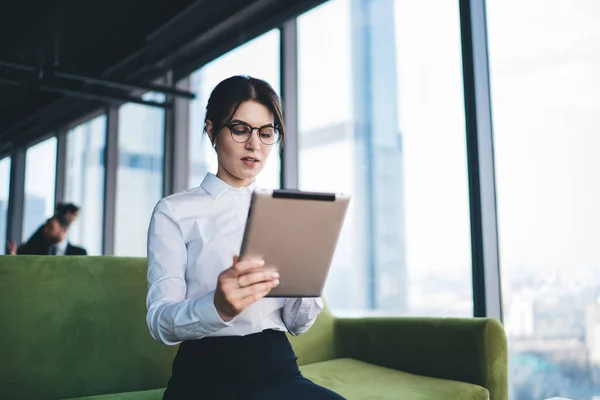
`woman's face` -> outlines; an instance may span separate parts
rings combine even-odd
[[[217,176],[232,187],[241,187],[250,185],[262,170],[274,145],[266,145],[260,141],[258,129],[253,129],[249,140],[244,143],[238,143],[246,138],[242,136],[236,135],[237,141],[233,139],[231,129],[225,126],[216,137],[218,164]],[[267,107],[254,101],[247,101],[240,104],[232,119],[230,124],[245,124],[256,128],[274,125],[274,117]],[[212,121],[207,121],[207,132],[212,142],[216,143],[213,139]]]

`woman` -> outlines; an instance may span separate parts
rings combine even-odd
[[[235,76],[220,83],[212,92],[206,109],[205,130],[218,156],[217,175],[207,174],[200,187],[166,197],[156,205],[151,220],[148,235],[148,273],[147,322],[153,338],[169,346],[181,343],[172,368],[172,374],[164,399],[342,399],[342,397],[305,379],[298,370],[296,357],[284,332],[298,335],[309,329],[322,309],[322,300],[312,298],[286,299],[265,297],[279,282],[277,273],[265,271],[263,260],[238,260],[235,255],[240,248],[255,178],[262,170],[274,145],[283,139],[285,133],[280,100],[268,83],[249,77]]]

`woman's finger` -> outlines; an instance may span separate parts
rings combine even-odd
[[[229,278],[236,277],[246,271],[264,266],[264,261],[260,260],[246,260],[237,262],[237,256],[234,256],[234,262],[232,266],[221,273],[220,276]]]
[[[266,282],[274,280],[279,278],[279,273],[273,270],[263,270],[255,272],[250,272],[246,274],[237,277],[237,281],[240,287],[245,287],[257,283],[265,281]]]
[[[257,283],[241,288],[238,287],[237,289],[231,290],[230,295],[231,299],[241,299],[254,296],[258,293],[265,291],[267,292],[279,285],[280,281],[276,279],[271,281]]]
[[[264,267],[265,263],[264,260],[259,259],[255,259],[253,260],[244,260],[236,262],[233,266],[233,270],[238,274],[242,274],[252,269],[257,268]]]
[[[243,309],[263,298],[270,292],[271,288],[268,289],[256,292],[253,293],[240,299],[237,303],[238,307],[241,309]]]

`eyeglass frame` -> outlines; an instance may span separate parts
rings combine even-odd
[[[281,138],[280,129],[276,126],[272,124],[267,124],[260,127],[254,127],[247,123],[242,121],[235,122],[223,125],[225,127],[229,129],[232,139],[237,143],[247,143],[251,138],[254,130],[257,130],[259,134],[258,136],[261,143],[268,146],[272,146],[278,144]],[[245,126],[250,128],[250,133],[245,141],[241,141],[236,140],[233,131],[232,127],[238,126],[239,125]],[[272,143],[265,143],[262,139],[260,135],[260,130],[268,127],[273,128],[276,135],[277,135],[277,139]]]

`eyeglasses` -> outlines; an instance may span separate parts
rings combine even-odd
[[[258,130],[258,135],[261,142],[266,145],[274,145],[279,141],[280,137],[279,129],[270,124],[260,127],[253,127],[246,123],[236,122],[225,126],[230,130],[233,140],[239,143],[245,143],[250,140],[251,137],[254,130]]]

